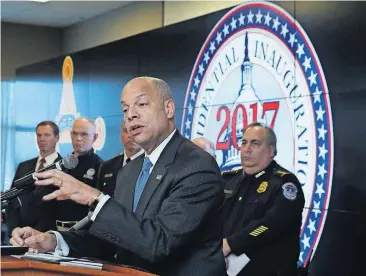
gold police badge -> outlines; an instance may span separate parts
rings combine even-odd
[[[259,186],[257,190],[258,193],[262,193],[265,192],[268,186],[268,182],[267,181],[263,181]]]

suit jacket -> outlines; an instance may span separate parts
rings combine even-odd
[[[117,261],[129,265],[136,266],[161,275],[175,275],[206,276],[226,275],[226,271],[224,259],[222,252],[222,234],[223,218],[222,205],[224,198],[222,179],[216,161],[207,153],[182,136],[177,131],[164,149],[153,169],[140,199],[136,212],[132,212],[135,185],[143,162],[144,155],[140,156],[128,164],[118,173],[115,199],[109,199],[100,211],[91,227],[89,232],[61,233],[70,248],[70,255],[106,258],[117,252]]]
[[[113,197],[116,184],[117,176],[120,169],[122,169],[124,157],[124,153],[122,153],[109,160],[105,161],[102,165],[99,172],[98,177],[97,189],[101,190],[104,194],[107,194]]]
[[[6,210],[8,231],[10,235],[15,227],[19,227],[30,226],[40,231],[44,231],[52,229],[55,229],[54,206],[54,201],[46,202],[42,200],[42,197],[54,191],[54,188],[50,186],[45,186],[43,187],[39,186],[32,190],[30,190],[9,201],[8,209]],[[35,171],[38,157],[22,162],[18,165],[11,188],[13,188],[14,184],[14,181],[22,177]],[[60,161],[62,158],[59,154],[55,162]]]

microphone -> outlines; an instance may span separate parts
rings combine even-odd
[[[73,226],[66,231],[70,232],[77,231],[81,229],[85,226],[90,222],[90,219],[92,215],[92,212],[89,212],[88,215],[78,222]]]
[[[38,180],[36,176],[35,177],[35,173],[47,171],[53,169],[61,170],[61,172],[63,168],[70,169],[74,169],[78,164],[78,158],[74,155],[70,154],[61,160],[43,168],[33,173],[27,175],[21,178],[14,181],[14,187],[18,189],[21,189],[32,186],[36,180]]]

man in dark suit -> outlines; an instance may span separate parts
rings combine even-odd
[[[98,189],[111,196],[113,196],[116,184],[117,175],[120,169],[121,169],[131,161],[143,153],[142,148],[132,140],[128,133],[125,122],[122,122],[120,135],[121,141],[124,147],[124,152],[113,158],[104,162],[101,167],[99,172],[97,188]]]
[[[6,215],[7,219],[8,232],[11,234],[14,228],[19,227],[30,226],[40,231],[45,231],[49,229],[55,229],[55,222],[51,207],[55,202],[44,202],[42,199],[43,196],[48,194],[53,191],[52,187],[38,187],[35,189],[29,191],[9,201]],[[61,156],[56,152],[55,148],[59,138],[59,128],[53,121],[43,121],[37,125],[36,129],[37,141],[40,155],[37,157],[23,162],[18,165],[13,182],[12,189],[14,185],[14,181],[28,174],[61,160]]]
[[[62,255],[105,257],[116,254],[118,262],[143,268],[151,272],[163,275],[195,275],[206,276],[225,275],[226,271],[222,249],[222,231],[223,219],[221,209],[224,197],[220,172],[214,158],[178,133],[174,123],[175,106],[170,89],[164,81],[154,78],[142,77],[131,80],[124,88],[121,97],[123,111],[128,131],[134,141],[144,149],[145,153],[129,163],[118,175],[114,199],[88,186],[61,172],[54,171],[37,174],[38,177],[48,178],[35,183],[39,185],[57,185],[60,189],[49,195],[45,196],[45,200],[70,198],[82,204],[91,206],[93,223],[88,233],[84,232],[68,233],[42,233],[26,227],[14,232],[10,243],[17,245],[28,245],[31,251],[46,251],[53,250]]]

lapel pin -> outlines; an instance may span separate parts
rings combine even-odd
[[[161,180],[162,176],[163,175],[157,175],[156,178],[156,180]]]

